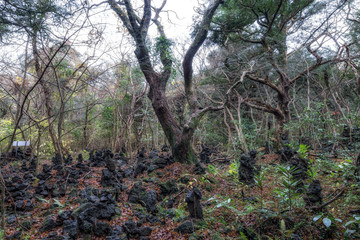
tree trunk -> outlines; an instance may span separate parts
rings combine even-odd
[[[39,79],[41,78],[40,83],[43,89],[45,101],[45,106],[48,119],[48,126],[50,137],[51,137],[55,152],[56,153],[60,154],[61,158],[61,162],[63,163],[63,156],[61,144],[59,142],[57,138],[53,123],[53,110],[52,108],[53,104],[51,100],[51,93],[50,89],[47,85],[47,84],[42,77],[43,73],[40,64],[39,55],[37,47],[37,34],[35,31],[32,41],[32,48],[35,67],[36,74]]]
[[[183,163],[195,163],[196,157],[191,145],[191,141],[194,131],[205,111],[202,112],[192,88],[192,76],[193,72],[192,65],[193,59],[198,50],[206,39],[212,18],[219,5],[223,3],[223,0],[216,0],[210,4],[204,15],[194,39],[185,55],[183,63],[185,94],[191,109],[190,112],[190,120],[181,127],[173,116],[170,110],[165,93],[167,83],[171,75],[172,63],[170,45],[166,41],[158,43],[163,45],[159,54],[163,68],[161,73],[157,73],[152,65],[150,54],[147,47],[146,40],[151,19],[155,24],[161,37],[166,40],[166,36],[163,28],[158,20],[159,15],[166,3],[166,0],[164,0],[160,8],[153,8],[151,5],[151,0],[144,0],[143,11],[143,16],[137,16],[130,0],[126,0],[120,5],[113,0],[107,0],[110,6],[118,16],[131,35],[135,42],[136,46],[135,54],[141,69],[150,87],[148,95],[156,115],[170,144],[175,161]],[[152,10],[155,10],[155,17],[152,19]]]
[[[83,149],[85,149],[88,145],[88,128],[89,112],[89,106],[87,105],[85,109],[85,117],[83,131]]]

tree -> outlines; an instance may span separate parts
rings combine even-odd
[[[215,21],[212,38],[214,42],[220,44],[227,53],[223,64],[226,72],[232,75],[240,75],[245,74],[245,79],[262,85],[271,90],[276,95],[276,103],[268,103],[261,98],[252,97],[248,92],[242,95],[244,104],[255,109],[273,114],[277,121],[278,131],[278,141],[280,136],[289,134],[283,127],[290,121],[290,114],[291,90],[296,82],[306,79],[309,74],[322,66],[344,61],[351,56],[341,56],[341,47],[330,54],[325,54],[321,51],[325,41],[334,37],[332,30],[327,27],[333,16],[345,6],[346,1],[331,7],[327,6],[327,1],[304,0],[298,1],[270,0],[255,1],[249,0],[232,0],[225,3],[219,16]],[[309,25],[310,21],[316,17],[321,19],[318,25]],[[239,54],[244,59],[243,54],[247,54],[248,62],[239,63]],[[331,9],[329,14],[316,15],[327,7]],[[291,50],[290,46],[298,45],[295,49]],[[299,57],[304,58],[303,62],[299,61]],[[301,41],[296,43],[295,39]],[[242,80],[235,83],[240,84]]]
[[[38,44],[43,40],[50,40],[51,31],[51,27],[63,24],[66,19],[74,14],[72,7],[77,5],[72,1],[39,0],[37,1],[27,0],[23,1],[11,0],[6,0],[1,2],[0,8],[2,9],[0,17],[0,26],[4,26],[7,30],[0,33],[10,35],[27,34],[32,50],[32,62],[34,66],[37,80],[27,93],[24,93],[22,98],[19,92],[18,106],[15,121],[15,126],[7,151],[9,151],[24,112],[24,106],[31,92],[35,89],[37,85],[41,86],[43,90],[45,106],[47,115],[48,125],[49,132],[56,152],[62,156],[62,148],[61,140],[57,138],[53,124],[55,120],[51,119],[56,115],[53,112],[53,106],[51,98],[51,90],[49,83],[46,79],[46,74],[50,68],[54,66],[52,62],[60,51],[66,44],[68,38],[57,45],[54,50],[47,55],[46,51],[39,50]],[[24,77],[27,73],[27,68],[30,61],[26,57],[25,64],[25,70]],[[25,76],[22,84],[25,84]],[[59,136],[62,134],[60,130]],[[27,54],[27,45],[26,52]]]
[[[107,0],[108,4],[121,20],[135,42],[136,47],[135,54],[146,80],[150,87],[148,97],[167,138],[172,150],[175,160],[184,163],[191,163],[196,161],[194,152],[191,146],[191,140],[195,130],[200,120],[207,111],[219,110],[223,107],[202,107],[198,101],[193,86],[193,68],[192,66],[194,57],[204,42],[207,37],[210,24],[216,10],[224,0],[217,0],[213,1],[204,12],[202,20],[198,26],[192,42],[184,57],[182,64],[184,75],[184,85],[186,98],[190,110],[189,117],[184,125],[180,125],[171,112],[167,101],[166,92],[166,87],[171,75],[173,60],[172,60],[170,47],[171,43],[167,37],[159,20],[159,15],[166,3],[166,0],[164,0],[160,8],[153,7],[151,0],[144,0],[143,10],[141,16],[138,15],[139,10],[134,8],[130,0],[125,0],[117,2],[114,0]],[[162,71],[157,73],[151,59],[150,54],[146,43],[148,36],[148,30],[152,20],[157,27],[160,36],[157,40],[157,47],[162,65]],[[154,18],[151,17],[153,12],[155,13]]]

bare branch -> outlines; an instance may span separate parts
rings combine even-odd
[[[263,111],[274,114],[277,117],[281,119],[284,119],[285,117],[283,113],[278,109],[273,107],[270,105],[260,101],[256,99],[250,98],[245,98],[243,101],[244,103],[250,107]]]

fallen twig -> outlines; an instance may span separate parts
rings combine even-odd
[[[343,188],[336,196],[327,202],[321,205],[317,206],[312,206],[308,208],[312,210],[317,210],[321,209],[330,204],[336,200],[344,194],[345,190]]]

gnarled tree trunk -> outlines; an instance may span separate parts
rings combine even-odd
[[[166,0],[164,0],[160,8],[154,8],[155,14],[154,18],[151,17],[152,11],[151,0],[144,0],[143,11],[142,17],[137,16],[130,0],[124,0],[119,3],[112,0],[108,0],[109,5],[116,13],[135,41],[136,47],[135,53],[141,69],[150,87],[148,95],[156,115],[163,129],[172,151],[175,160],[184,163],[193,163],[197,159],[191,146],[191,140],[201,117],[208,111],[223,109],[209,107],[203,108],[198,104],[196,96],[192,88],[192,76],[193,72],[192,65],[193,59],[199,49],[205,41],[212,18],[216,10],[223,0],[215,0],[204,13],[203,19],[198,28],[199,29],[193,41],[185,55],[183,63],[185,92],[188,103],[190,107],[190,115],[188,121],[182,126],[178,123],[171,112],[167,101],[166,92],[166,86],[171,74],[172,62],[170,54],[170,45],[164,43],[159,53],[163,68],[161,74],[154,70],[146,44],[147,33],[151,19],[156,25],[160,34],[160,38],[166,40],[166,36],[162,26],[158,20],[160,12],[166,4]]]

